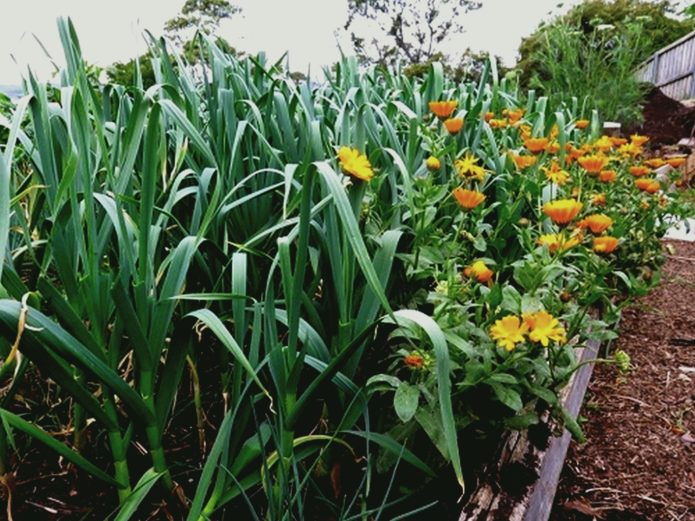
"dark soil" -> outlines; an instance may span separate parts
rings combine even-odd
[[[588,442],[582,445],[572,443],[564,469],[551,518],[555,521],[579,521],[598,519],[621,521],[653,520],[694,521],[695,515],[695,244],[671,240],[666,247],[671,248],[659,287],[623,312],[619,338],[613,348],[628,351],[634,368],[627,377],[621,376],[613,366],[596,367],[582,413],[586,420],[584,427]]]
[[[634,129],[628,129],[629,133],[636,132],[650,136],[650,145],[654,146],[675,144],[683,138],[687,138],[693,135],[693,129],[695,125],[695,107],[689,107],[667,96],[659,88],[654,88],[647,94],[643,111],[644,122],[641,127]]]

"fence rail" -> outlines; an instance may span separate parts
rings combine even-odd
[[[661,49],[640,65],[637,71],[637,76],[643,81],[652,83],[663,91],[667,96],[679,100],[695,98],[695,30],[676,41]]]

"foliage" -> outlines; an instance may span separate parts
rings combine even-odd
[[[547,410],[580,438],[580,427],[564,411],[557,395],[576,368],[575,349],[591,338],[611,339],[616,297],[644,293],[658,278],[659,240],[668,226],[664,216],[683,213],[678,198],[663,191],[679,173],[660,183],[643,168],[649,192],[637,188],[629,168],[642,163],[642,137],[617,142],[599,135],[598,113],[582,122],[579,104],[554,104],[531,93],[523,105],[514,84],[498,77],[494,62],[484,68],[479,83],[455,83],[434,63],[423,77],[407,77],[379,67],[361,72],[356,59],[344,59],[320,81],[298,82],[260,57],[243,59],[224,53],[208,35],[198,34],[205,75],[162,40],[152,50],[158,88],[98,84],[90,81],[72,25],[64,19],[59,26],[67,61],[56,100],[32,77],[12,116],[0,168],[0,246],[4,298],[0,299],[0,380],[8,391],[0,399],[0,472],[13,473],[10,452],[25,453],[39,442],[115,492],[121,519],[146,518],[152,501],[174,509],[184,500],[180,518],[201,521],[243,511],[252,517],[276,520],[393,518],[433,506],[420,496],[428,483],[462,482],[475,446],[463,441],[537,423]],[[32,400],[14,403],[15,389],[25,382],[32,388],[52,387],[59,404],[45,417]],[[607,182],[590,168],[588,160],[616,172]],[[30,168],[18,168],[13,150],[21,147],[30,159]],[[605,320],[592,319],[591,308],[603,307]]]
[[[440,50],[441,45],[453,34],[461,33],[463,26],[460,22],[463,14],[480,7],[482,3],[471,0],[422,1],[414,0],[349,0],[349,17],[345,26],[346,30],[352,29],[350,34],[355,51],[363,62],[390,65],[400,61],[410,64],[424,64],[433,58]],[[367,39],[360,33],[368,32],[360,26],[376,27],[379,37]],[[369,33],[374,34],[373,28]]]
[[[441,53],[436,53],[423,63],[415,63],[407,65],[403,69],[403,73],[410,77],[425,77],[434,63],[442,63],[446,76],[456,82],[469,81],[478,82],[490,60],[493,59],[487,51],[475,52],[469,48],[461,53],[457,63],[449,60]],[[495,55],[494,59],[500,76],[507,72],[500,58]]]

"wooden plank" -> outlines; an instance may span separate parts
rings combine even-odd
[[[484,479],[463,509],[459,521],[547,521],[551,511],[555,494],[571,436],[565,429],[561,437],[552,438],[544,447],[538,434],[543,432],[550,433],[553,426],[546,415],[540,427],[535,427],[534,431],[512,432],[502,445],[498,457],[488,470]],[[590,363],[581,367],[573,376],[563,391],[561,400],[574,419],[578,416],[594,365]],[[578,353],[578,359],[582,362],[596,359],[600,345],[597,341],[588,341],[585,349]]]

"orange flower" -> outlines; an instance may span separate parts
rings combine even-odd
[[[537,240],[537,244],[543,246],[547,246],[550,252],[554,253],[560,249],[565,251],[579,244],[583,240],[583,236],[581,233],[572,235],[568,240],[562,233],[557,234],[553,233],[541,235]]]
[[[430,156],[426,159],[425,163],[428,170],[432,171],[436,171],[440,169],[441,167],[441,163],[439,159],[434,156]]]
[[[543,152],[549,143],[549,139],[544,137],[538,138],[529,138],[524,140],[525,147],[531,152],[537,154]]]
[[[609,137],[614,147],[619,147],[626,144],[628,139],[619,137],[611,137],[613,136]]]
[[[458,101],[453,100],[451,101],[435,101],[429,102],[429,107],[430,111],[440,118],[443,119],[449,118],[454,111],[458,105]]]
[[[630,136],[631,143],[641,147],[643,145],[648,141],[649,141],[649,137],[642,135],[634,134]]]
[[[586,217],[577,223],[577,226],[581,228],[589,228],[593,234],[599,234],[603,232],[612,226],[613,222],[611,218],[604,214],[594,214]]]
[[[494,118],[495,114],[494,112],[486,112],[484,116],[484,120],[487,122],[488,122]]]
[[[606,198],[604,194],[595,194],[592,198],[592,204],[595,206],[605,206],[606,204]]]
[[[590,123],[590,121],[585,119],[580,119],[575,122],[575,127],[580,130],[584,129],[588,127]]]
[[[488,268],[486,264],[483,261],[479,260],[464,269],[464,276],[471,278],[475,278],[481,283],[487,283],[493,278],[494,272]]]
[[[548,202],[543,207],[543,212],[550,217],[553,222],[557,224],[563,225],[567,224],[574,219],[582,208],[583,204],[573,199],[564,199]]]
[[[641,165],[635,165],[637,166],[632,166],[629,168],[629,172],[635,177],[640,177],[648,174],[651,173],[651,169],[645,166]]]
[[[593,240],[593,251],[597,253],[603,253],[607,254],[613,252],[617,248],[619,241],[617,238],[610,236],[603,236],[599,237],[595,237]]]
[[[545,148],[545,152],[552,155],[556,154],[560,149],[560,145],[557,141],[553,141],[548,144]]]
[[[590,156],[579,157],[577,160],[580,165],[590,174],[598,174],[608,164],[608,160],[605,156],[599,155],[588,155]]]
[[[446,119],[443,123],[448,132],[452,135],[455,135],[459,133],[463,127],[465,121],[461,118],[452,118]]]
[[[518,169],[522,170],[527,168],[537,163],[537,157],[533,156],[524,156],[516,154],[512,154],[512,158],[514,162]]]
[[[645,161],[643,162],[648,166],[652,168],[659,168],[666,164],[666,161],[659,157],[655,157]]]
[[[506,128],[508,125],[507,120],[503,119],[492,119],[488,121],[491,128],[496,129]]]
[[[424,358],[420,355],[416,353],[410,353],[404,357],[403,361],[405,365],[413,369],[421,369],[424,363]]]
[[[486,199],[486,196],[479,192],[474,190],[469,190],[459,187],[453,190],[453,194],[457,201],[461,207],[467,210],[472,210],[480,204]]]
[[[529,125],[516,123],[514,125],[519,127],[519,134],[523,141],[524,140],[528,139],[531,137],[532,129]]]
[[[684,156],[674,156],[666,159],[666,163],[670,165],[673,168],[677,168],[681,166],[685,163],[687,158]]]
[[[617,174],[615,170],[602,170],[599,174],[599,180],[604,183],[610,183],[616,180]]]
[[[635,185],[639,190],[644,191],[650,194],[656,193],[660,188],[660,183],[654,179],[644,178],[640,178],[635,180]]]
[[[524,113],[524,109],[514,109],[516,110],[508,109],[503,109],[502,115],[509,119],[510,123],[514,123],[518,121],[523,117]]]

